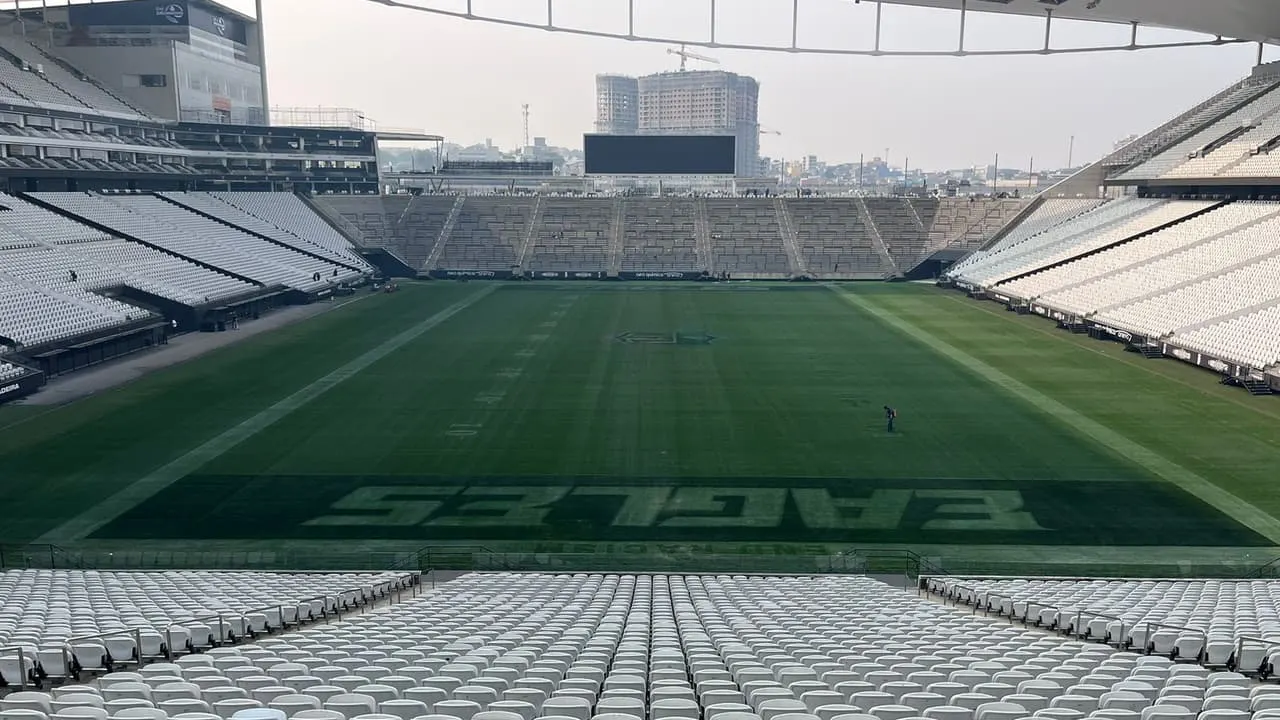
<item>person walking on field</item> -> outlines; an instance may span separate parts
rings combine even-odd
[[[884,408],[887,427],[887,432],[892,433],[895,431],[895,424],[897,416],[897,413],[895,409],[886,405]]]

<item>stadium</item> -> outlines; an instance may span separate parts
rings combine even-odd
[[[1280,161],[1280,64],[1262,62],[1280,27],[1270,0],[884,0],[957,13],[960,57],[971,12],[1045,17],[1045,52],[1052,24],[1063,19],[1133,26],[1128,50],[1139,50],[1140,25],[1196,32],[1210,39],[1181,45],[1258,44],[1258,63],[1247,76],[1037,194],[793,193],[744,171],[734,135],[587,134],[584,175],[563,175],[546,162],[447,160],[428,171],[391,171],[378,159],[384,142],[443,143],[436,133],[380,130],[355,111],[275,113],[269,101],[262,19],[204,0],[16,4],[0,13],[0,716],[0,720],[1261,720],[1280,717],[1274,669],[1280,650],[1280,405]],[[383,6],[569,33],[551,22],[526,23],[379,0]],[[710,39],[645,37],[630,26],[604,37],[717,47],[714,0]],[[803,53],[792,21],[792,46],[738,48]],[[881,55],[878,1],[874,45],[850,54]]]

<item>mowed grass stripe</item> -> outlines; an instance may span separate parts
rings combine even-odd
[[[1265,512],[1197,474],[1121,434],[1113,429],[1077,411],[925,331],[865,297],[839,286],[829,286],[834,292],[851,305],[876,318],[970,371],[1009,394],[1037,408],[1110,450],[1184,490],[1236,520],[1273,542],[1280,544],[1280,521]]]
[[[189,451],[117,492],[101,503],[67,521],[38,539],[42,543],[60,543],[84,538],[100,527],[252,436],[262,431],[298,409],[476,303],[497,289],[497,285],[486,285],[457,302],[405,330],[343,365]]]

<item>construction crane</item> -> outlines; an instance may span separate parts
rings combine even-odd
[[[718,65],[721,63],[716,59],[688,51],[685,44],[681,44],[678,50],[669,48],[667,50],[667,54],[676,55],[680,57],[679,71],[682,72],[686,71],[687,60],[691,59]]]
[[[770,129],[763,127],[759,129],[759,135],[773,135],[780,136],[783,134],[779,131]]]

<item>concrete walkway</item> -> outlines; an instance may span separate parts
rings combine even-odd
[[[239,329],[220,332],[194,332],[171,337],[168,343],[84,370],[53,378],[42,390],[15,404],[33,406],[59,406],[125,384],[154,371],[199,357],[211,351],[321,314],[370,296],[367,292],[349,298],[300,306],[289,306],[270,313],[257,320],[242,320]]]

